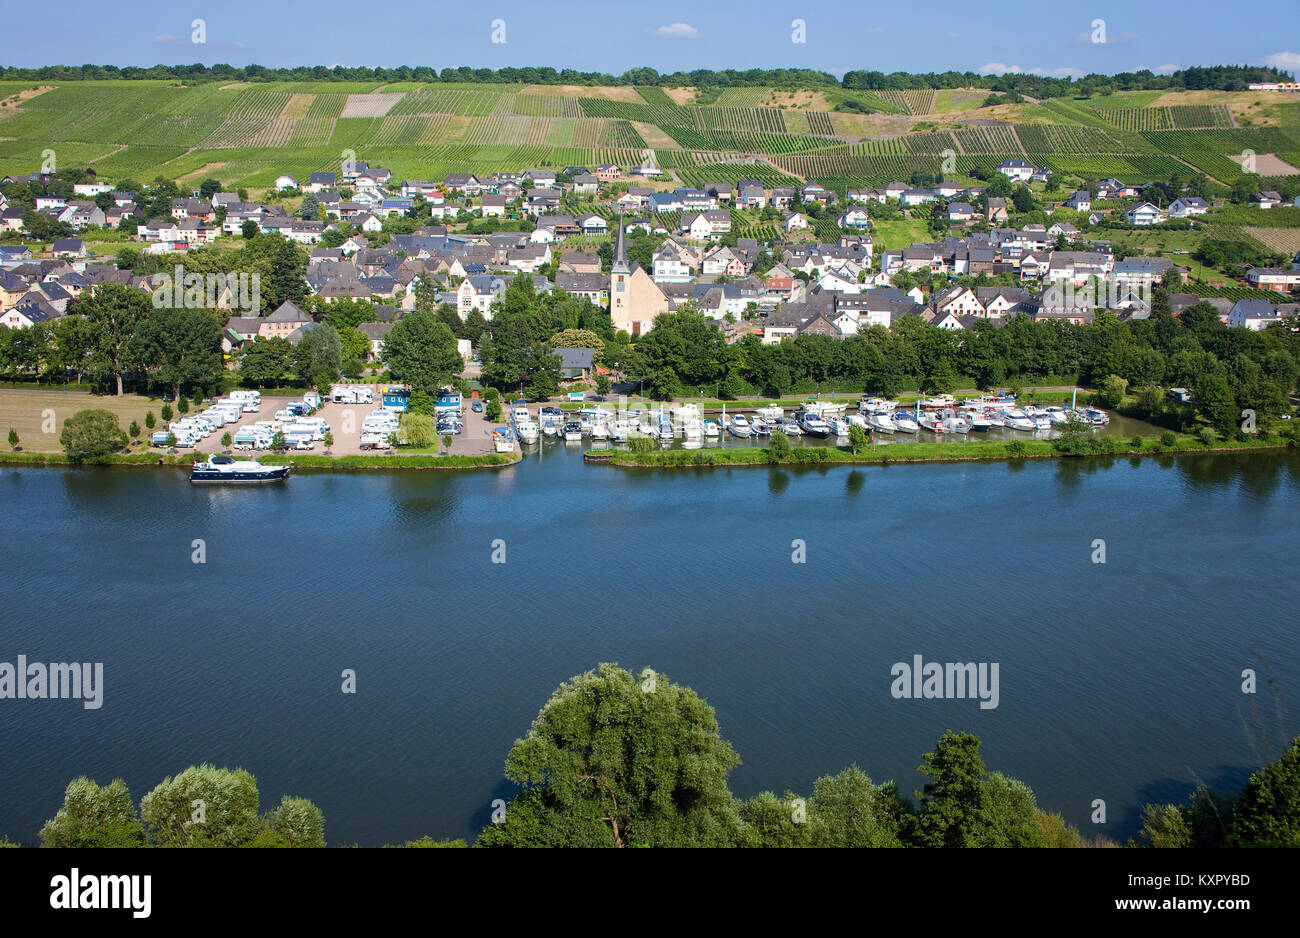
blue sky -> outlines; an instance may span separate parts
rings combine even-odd
[[[993,14],[994,4],[942,0],[921,4],[808,0],[750,0],[744,3],[667,2],[648,4],[594,0],[486,0],[482,3],[437,3],[397,0],[362,3],[333,0],[181,0],[106,8],[100,1],[72,0],[10,50],[5,64],[28,66],[91,63],[138,65],[224,62],[282,67],[306,65],[554,66],[615,73],[644,64],[666,72],[699,68],[810,67],[841,74],[848,69],[999,72],[1008,70],[1063,75],[1218,64],[1274,64],[1292,71],[1300,69],[1300,20],[1294,0],[1156,2],[1032,3],[1012,22]],[[193,19],[206,22],[206,43],[191,42]],[[505,43],[492,43],[493,20],[505,20]],[[1104,20],[1107,43],[1091,42],[1096,19]],[[793,20],[803,20],[806,42],[792,42]]]

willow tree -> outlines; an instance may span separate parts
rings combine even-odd
[[[560,685],[540,712],[526,737],[515,742],[506,761],[506,777],[523,788],[507,805],[502,822],[488,825],[478,839],[480,846],[723,846],[735,843],[740,827],[737,807],[725,780],[740,760],[729,743],[722,739],[713,709],[693,691],[646,670],[638,677],[614,664],[605,664]]]

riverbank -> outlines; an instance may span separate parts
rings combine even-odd
[[[259,455],[257,460],[264,465],[292,465],[295,471],[317,471],[332,472],[406,470],[466,470],[506,467],[520,461],[520,453],[492,453],[474,455],[435,455],[431,454],[393,455],[347,455],[341,456],[273,454]],[[170,454],[152,452],[110,455],[90,460],[76,461],[61,452],[0,451],[0,466],[33,466],[40,467],[69,466],[166,467],[188,469],[196,462],[205,459],[207,454],[197,453]]]
[[[583,455],[587,462],[626,468],[721,468],[844,464],[855,465],[884,465],[896,463],[942,463],[1008,461],[1031,459],[1061,459],[1094,456],[1146,456],[1185,453],[1230,453],[1248,451],[1287,449],[1297,444],[1283,437],[1275,436],[1254,441],[1225,441],[1208,444],[1193,436],[1179,435],[1171,443],[1162,435],[1124,439],[1116,437],[1093,437],[1098,445],[1089,452],[1074,454],[1062,453],[1052,441],[1034,440],[942,442],[921,442],[904,446],[866,445],[856,455],[849,446],[793,447],[786,456],[773,460],[769,448],[752,447],[709,450],[663,450],[644,453],[606,448],[589,450]]]

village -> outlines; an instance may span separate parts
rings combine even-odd
[[[1052,183],[1052,171],[1015,158],[998,165],[993,181],[933,179],[836,192],[811,180],[799,187],[765,187],[759,179],[677,187],[650,154],[635,168],[608,165],[474,175],[450,174],[440,181],[393,179],[389,170],[354,159],[303,180],[281,174],[265,202],[245,201],[239,193],[197,190],[171,199],[170,215],[143,220],[146,193],[120,190],[110,182],[77,182],[73,199],[47,193],[34,198],[35,213],[70,230],[49,245],[0,244],[0,325],[21,329],[65,315],[71,299],[109,279],[152,291],[157,283],[89,252],[85,241],[98,228],[130,229],[146,254],[176,255],[247,237],[276,234],[311,251],[305,280],[321,301],[368,300],[375,304],[375,321],[361,324],[377,360],[385,333],[415,304],[417,286],[427,284],[464,319],[475,310],[490,322],[495,302],[515,274],[530,275],[538,292],[563,291],[609,310],[613,328],[634,338],[650,330],[657,315],[690,304],[714,320],[729,342],[754,332],[768,345],[808,332],[842,337],[913,314],[942,329],[965,329],[980,319],[1003,323],[1016,314],[1088,324],[1102,308],[1125,320],[1149,316],[1151,288],[1193,277],[1192,261],[1168,256],[1121,256],[1114,250],[1107,218],[1136,229],[1206,218],[1218,207],[1202,196],[1181,195],[1161,208],[1159,190],[1107,178],[1066,193]],[[225,324],[223,345],[230,356],[258,337],[297,338],[313,318],[291,304],[272,310],[242,310]],[[1206,299],[1229,325],[1258,330],[1295,312],[1295,304],[1173,290],[1173,312]],[[875,242],[875,217],[923,219],[937,237],[891,250]],[[1299,254],[1288,267],[1250,267],[1241,286],[1281,295],[1300,289]],[[769,219],[779,238],[764,242],[732,232],[735,211]],[[0,194],[0,227],[22,234],[33,218]],[[1035,197],[1057,222],[1010,224]],[[1281,204],[1280,194],[1265,190],[1249,199],[1260,213]],[[640,264],[613,249],[620,236],[640,247]],[[0,185],[40,185],[41,174],[0,178]],[[483,221],[520,230],[481,231]],[[840,235],[827,244],[816,237],[829,229]],[[213,305],[231,307],[229,296],[216,296]]]

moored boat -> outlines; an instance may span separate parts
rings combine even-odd
[[[900,432],[914,433],[919,431],[920,426],[913,414],[905,410],[897,410],[892,417],[892,425]]]
[[[750,438],[752,430],[747,419],[743,414],[736,414],[731,419],[728,425],[728,429],[731,434],[739,438]]]
[[[893,434],[898,428],[888,413],[882,412],[874,413],[868,418],[868,422],[872,430]]]
[[[222,455],[213,455],[203,462],[193,464],[190,480],[193,483],[231,483],[252,484],[286,480],[290,473],[291,466],[263,466],[255,460],[236,460],[231,457]]]

